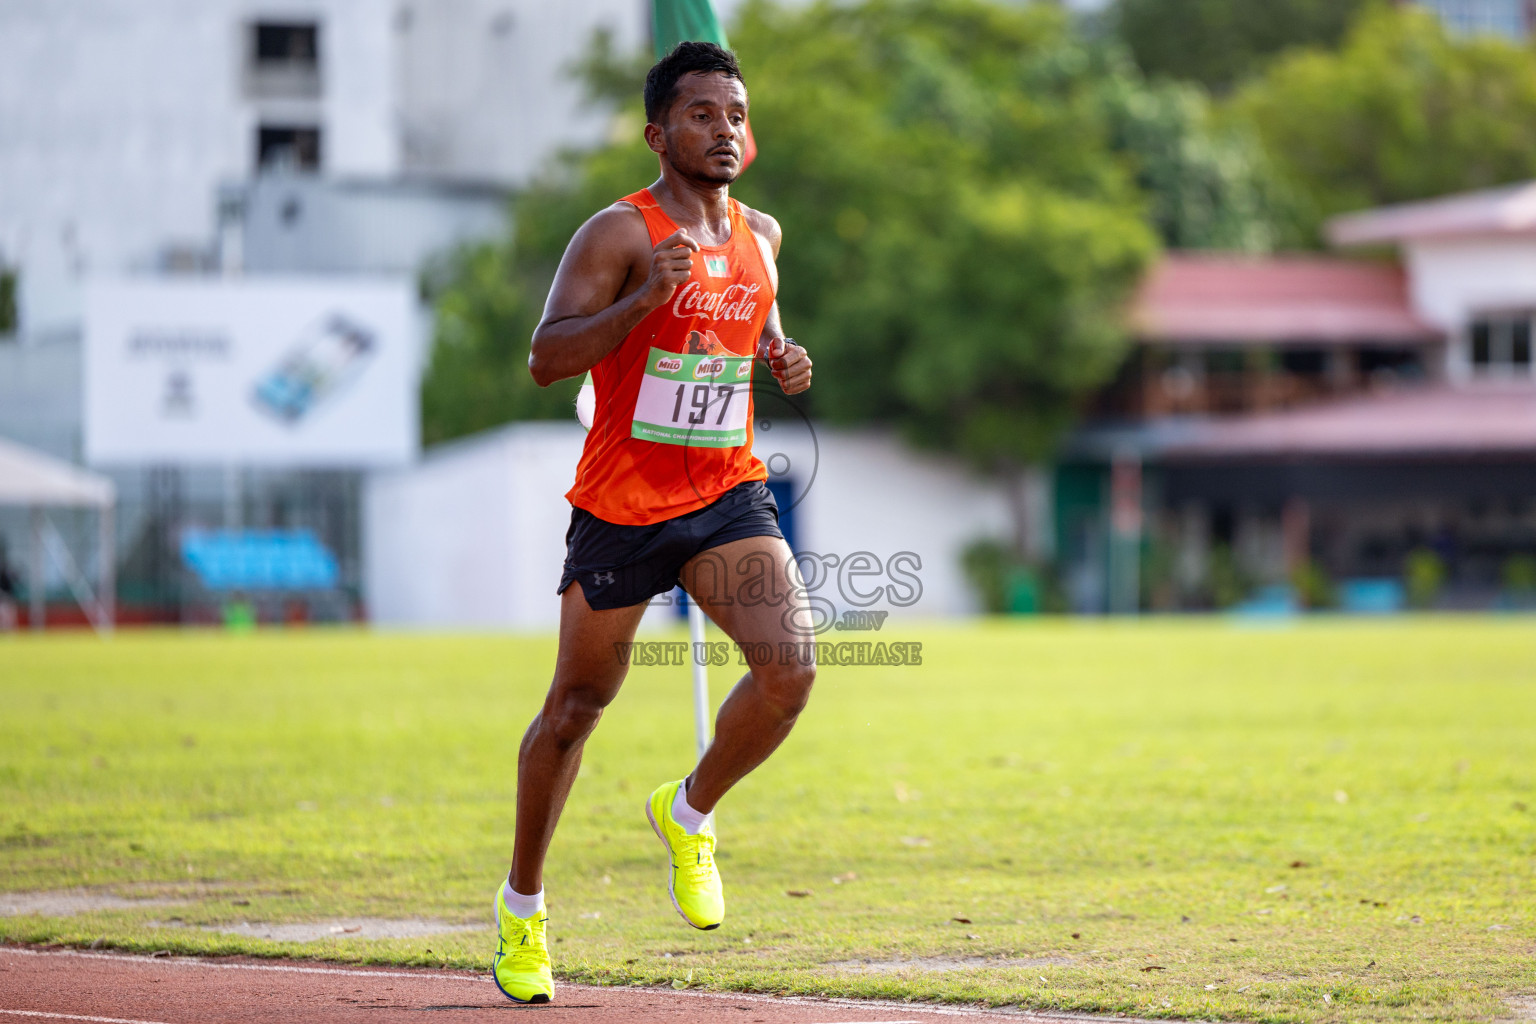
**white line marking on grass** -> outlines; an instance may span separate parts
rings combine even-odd
[[[95,1022],[99,1024],[164,1024],[159,1022],[59,1013],[43,1011],[0,1009],[0,1014],[7,1014],[20,1016]]]

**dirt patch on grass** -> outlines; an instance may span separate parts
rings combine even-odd
[[[132,899],[97,890],[77,889],[47,892],[0,893],[0,916],[10,917],[28,915],[38,915],[52,917],[69,917],[84,913],[128,909],[185,905],[185,901],[161,898]]]
[[[296,923],[242,922],[231,924],[197,926],[177,918],[147,922],[150,927],[173,928],[201,927],[203,931],[288,942],[310,942],[331,939],[378,939],[411,938],[470,931],[492,932],[491,925],[466,925],[431,919],[389,919],[360,917]],[[128,897],[105,891],[82,888],[56,891],[0,893],[0,917],[35,915],[50,917],[71,917],[92,912],[191,906],[195,901],[162,896]]]
[[[199,926],[205,931],[221,934],[236,935],[282,942],[310,942],[337,939],[385,939],[414,938],[460,932],[483,931],[490,934],[491,925],[464,925],[429,919],[346,918],[314,922],[282,923],[246,922],[231,924]],[[178,921],[160,926],[182,927]]]
[[[1515,997],[1507,1000],[1510,1012],[1509,1014],[1498,1019],[1498,1024],[1505,1022],[1517,1022],[1536,1021],[1536,997]]]
[[[822,970],[841,973],[855,973],[942,972],[969,969],[1016,969],[1071,965],[1073,961],[1068,957],[1052,956],[1033,958],[993,958],[978,956],[964,957],[926,957],[891,960],[854,960],[829,962],[822,965]]]

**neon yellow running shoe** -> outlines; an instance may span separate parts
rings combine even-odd
[[[498,989],[510,999],[520,1003],[550,1003],[554,993],[551,965],[546,943],[547,915],[542,907],[532,918],[518,918],[507,908],[503,890],[499,887],[495,900],[495,911],[499,937],[498,947],[493,960],[493,976]]]
[[[714,860],[715,838],[707,823],[699,834],[688,834],[672,816],[671,809],[678,790],[684,779],[664,784],[651,794],[646,809],[650,823],[669,851],[669,890],[674,906],[687,923],[700,930],[716,929],[724,919],[724,904],[722,884]]]

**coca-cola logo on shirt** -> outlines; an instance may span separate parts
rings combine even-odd
[[[672,312],[677,317],[702,317],[717,320],[751,321],[758,305],[755,297],[760,289],[760,284],[732,284],[720,292],[707,291],[699,281],[691,280],[675,295]]]

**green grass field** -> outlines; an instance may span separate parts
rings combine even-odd
[[[554,849],[547,884],[557,973],[574,980],[982,1002],[1142,1015],[1275,1021],[1496,1019],[1536,994],[1536,743],[1536,624],[1527,619],[1406,618],[1248,629],[1228,621],[1050,622],[908,628],[900,637],[924,642],[923,667],[823,669],[808,714],[780,753],[729,797],[718,816],[729,917],[718,932],[696,933],[677,919],[664,892],[664,856],[642,813],[645,793],[691,767],[691,721],[686,669],[638,668],[594,737]],[[0,916],[0,939],[488,968],[489,930],[422,939],[281,944],[218,934],[195,926],[363,915],[484,922],[510,850],[516,745],[546,686],[555,645],[548,638],[405,636],[301,630],[248,636],[160,633],[0,638],[0,891],[86,887],[130,897],[185,898],[185,907],[138,907],[59,918]]]

